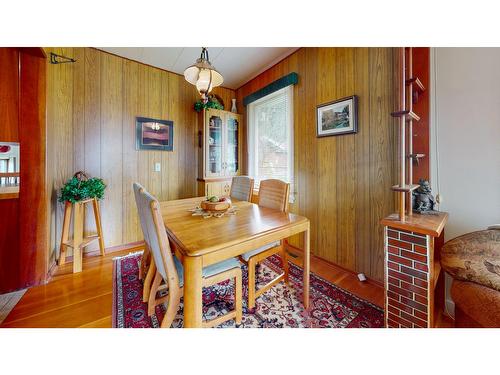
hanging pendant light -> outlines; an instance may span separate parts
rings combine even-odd
[[[204,103],[208,102],[208,95],[214,87],[220,86],[223,82],[223,76],[210,64],[207,48],[203,47],[200,58],[196,60],[195,64],[188,67],[184,72],[184,76],[186,81],[196,86],[197,89],[201,96]]]

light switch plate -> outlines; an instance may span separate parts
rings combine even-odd
[[[156,172],[160,172],[161,170],[161,163],[157,162],[158,163],[155,163],[154,167],[154,171]]]

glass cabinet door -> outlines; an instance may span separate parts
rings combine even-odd
[[[206,130],[207,138],[207,157],[206,174],[209,176],[219,176],[223,174],[223,158],[222,147],[223,143],[222,134],[222,120],[221,116],[214,114],[209,114],[208,125]]]
[[[227,115],[226,127],[227,125],[226,134],[226,163],[225,167],[227,175],[233,175],[237,174],[239,167],[239,130],[240,132],[239,125],[240,125],[238,119]]]

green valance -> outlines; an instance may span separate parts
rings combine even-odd
[[[261,98],[281,89],[290,85],[298,83],[298,73],[293,72],[271,83],[259,90],[243,98],[243,104],[246,106],[251,103]]]

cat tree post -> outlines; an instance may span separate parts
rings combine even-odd
[[[398,195],[399,211],[381,220],[384,230],[385,258],[384,256],[385,322],[386,327],[404,328],[433,327],[435,318],[434,295],[440,273],[439,252],[436,246],[436,239],[441,236],[449,214],[435,211],[430,215],[413,214],[412,194],[420,186],[413,183],[413,161],[425,155],[413,153],[413,121],[417,121],[421,118],[413,112],[414,87],[423,92],[424,87],[418,78],[413,76],[412,48],[401,48],[399,52],[399,71],[398,71],[400,95],[399,101],[400,109],[390,115],[399,118],[399,184],[391,187]]]

